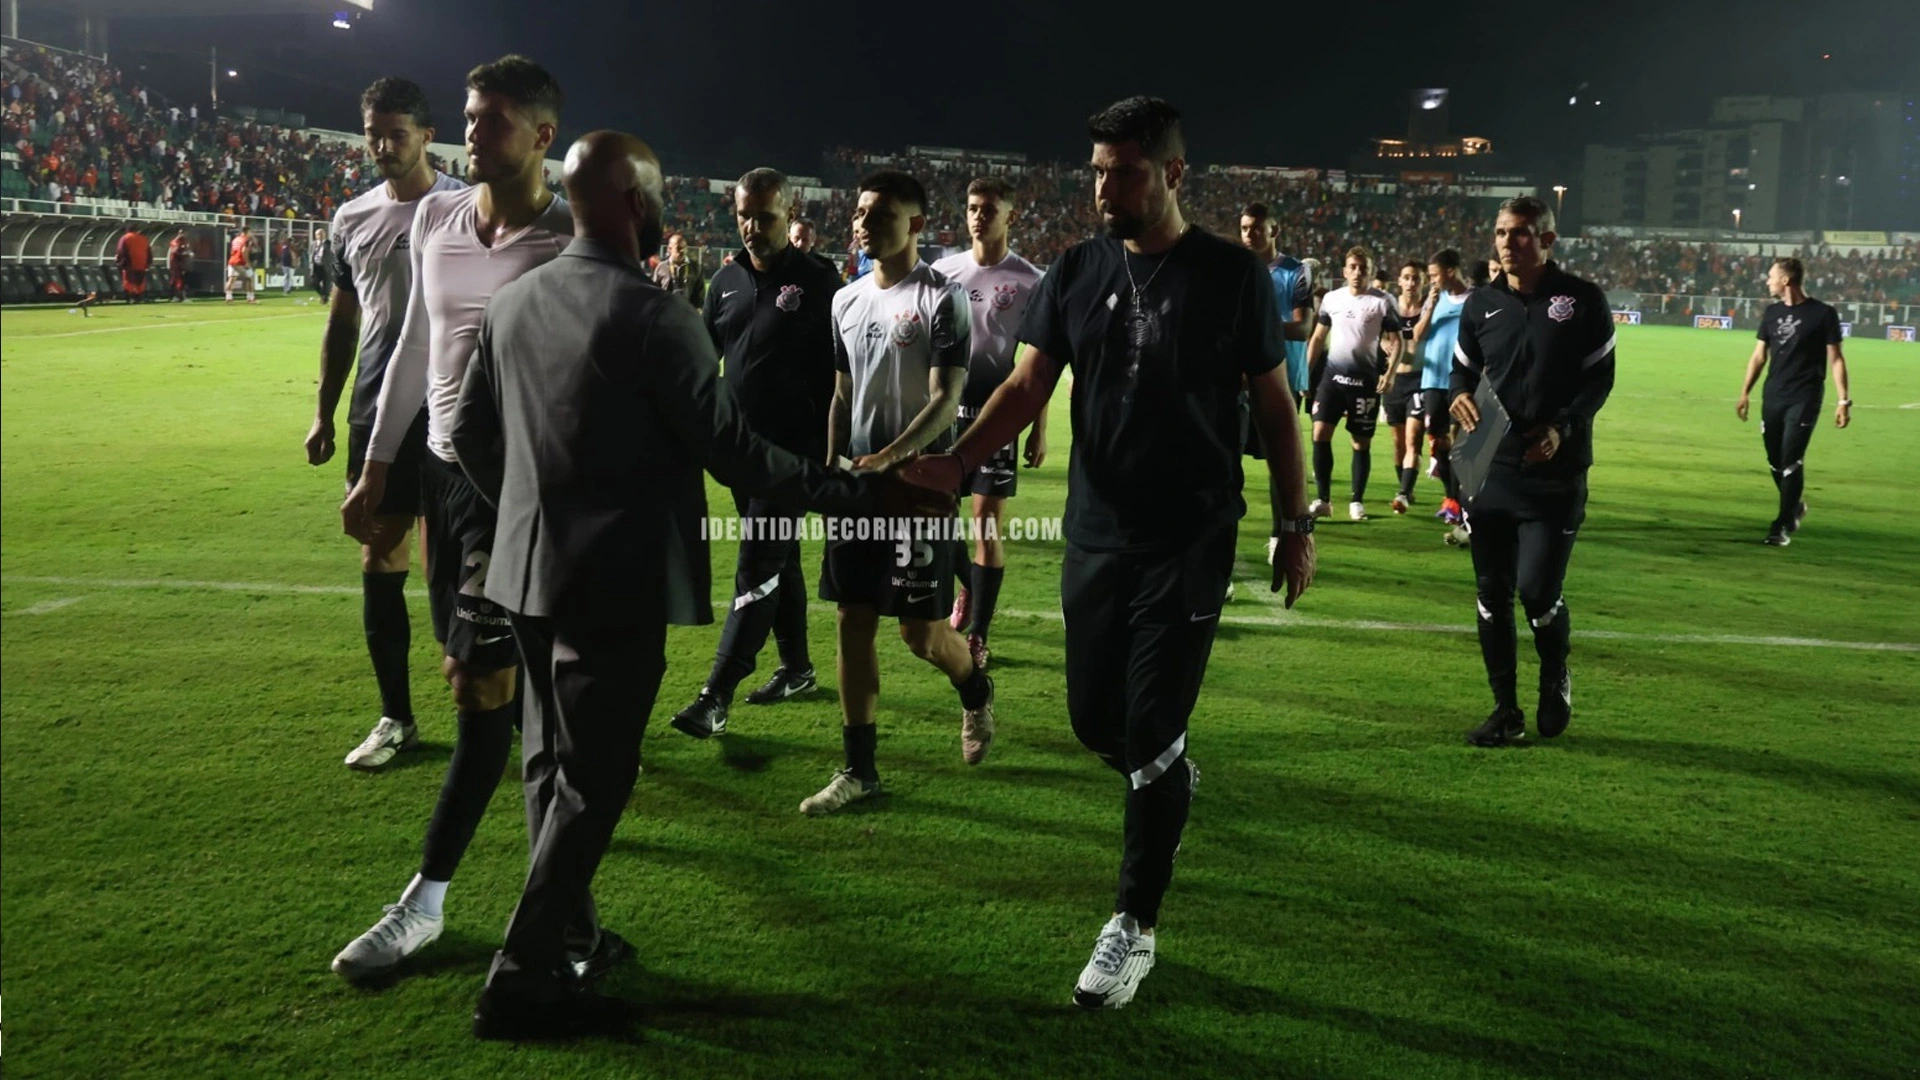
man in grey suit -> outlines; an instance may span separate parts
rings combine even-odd
[[[525,670],[523,773],[533,847],[529,877],[473,1017],[480,1038],[531,1038],[619,1032],[628,1023],[624,1004],[587,989],[568,966],[563,938],[571,915],[588,903],[588,887],[637,778],[640,744],[664,671],[666,626],[712,621],[703,469],[731,486],[795,505],[853,514],[915,509],[950,516],[953,499],[894,479],[839,472],[779,449],[748,430],[718,376],[718,358],[696,311],[650,282],[641,255],[659,244],[663,178],[653,152],[631,135],[601,130],[582,137],[567,154],[564,178],[577,236],[562,256],[499,290],[492,298],[461,393],[451,436],[461,466],[500,512],[485,592],[510,612]]]

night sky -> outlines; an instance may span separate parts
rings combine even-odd
[[[356,92],[378,74],[400,74],[423,83],[437,106],[442,141],[459,141],[458,111],[466,68],[514,50],[553,69],[568,95],[563,137],[601,126],[632,130],[653,144],[671,173],[729,175],[763,162],[803,175],[817,171],[820,149],[841,144],[892,150],[912,143],[1023,151],[1041,158],[1079,158],[1085,115],[1114,98],[1141,91],[1165,96],[1185,112],[1192,161],[1339,167],[1371,136],[1402,133],[1410,87],[1451,87],[1453,133],[1488,136],[1515,168],[1548,169],[1575,158],[1585,142],[1702,122],[1713,95],[1893,89],[1920,92],[1920,0],[1853,0],[1840,4],[1686,2],[1534,5],[1189,3],[1151,21],[1123,17],[1144,7],[1106,3],[824,5],[786,2],[604,4],[572,0],[376,0],[376,11],[346,33],[325,28],[326,19],[124,20],[115,26],[115,60],[150,62],[155,85],[205,96],[205,45],[217,39],[246,77],[222,92],[230,101],[302,110],[315,125],[357,129]],[[1581,83],[1579,108],[1566,103]]]

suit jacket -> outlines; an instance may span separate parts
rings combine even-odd
[[[453,419],[451,441],[464,471],[500,511],[485,589],[488,598],[521,615],[602,619],[662,618],[677,625],[711,623],[709,554],[701,527],[707,512],[703,469],[729,486],[789,503],[842,512],[863,512],[876,502],[872,482],[792,455],[752,433],[718,376],[718,357],[695,309],[653,284],[643,266],[598,242],[577,238],[562,255],[495,292],[489,304]]]

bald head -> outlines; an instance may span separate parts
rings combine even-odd
[[[639,258],[656,250],[663,227],[662,214],[664,205],[663,176],[658,158],[645,142],[631,134],[601,129],[582,136],[571,146],[564,161],[563,182],[576,224],[576,234],[614,246]]]

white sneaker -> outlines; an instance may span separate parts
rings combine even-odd
[[[381,768],[400,751],[411,749],[418,745],[417,726],[383,716],[363,742],[347,755],[344,762],[349,767],[369,770]]]
[[[1235,594],[1235,583],[1230,580],[1227,584],[1223,599],[1223,603],[1231,603]]]
[[[1445,543],[1450,546],[1463,547],[1470,547],[1470,533],[1465,525],[1454,525],[1443,538]]]
[[[1349,506],[1349,514],[1350,520],[1357,522],[1367,520],[1367,515],[1364,503],[1360,501],[1352,501]]]
[[[1140,932],[1137,922],[1129,915],[1113,915],[1099,934],[1090,961],[1082,971],[1073,994],[1074,1003],[1086,1009],[1120,1008],[1132,1000],[1141,981],[1154,965],[1155,937]]]
[[[444,920],[443,916],[427,915],[409,903],[401,902],[387,907],[385,916],[371,928],[348,945],[332,961],[332,970],[349,979],[362,979],[388,970],[437,939],[442,933]]]
[[[1437,457],[1429,455],[1426,471],[1426,477],[1433,479],[1439,479],[1439,466]]]
[[[853,776],[850,771],[843,769],[835,774],[830,783],[819,792],[801,802],[799,808],[802,813],[816,815],[834,812],[853,802],[870,797],[880,790],[879,782],[868,783]]]
[[[990,680],[988,700],[978,709],[963,709],[961,734],[962,740],[963,759],[967,765],[979,765],[985,758],[992,743],[995,731],[994,702],[994,690]]]
[[[1330,516],[1331,510],[1329,503],[1325,500],[1315,499],[1308,508],[1309,515],[1315,518],[1325,518]]]

